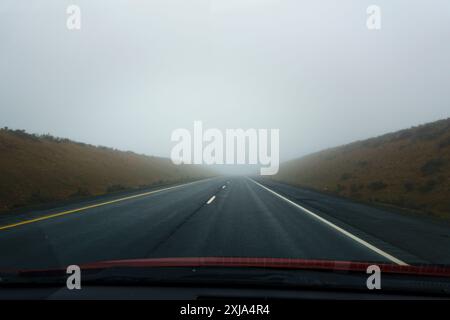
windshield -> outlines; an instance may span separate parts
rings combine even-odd
[[[215,0],[85,1],[46,1],[1,0],[0,9],[0,275],[11,282],[47,279],[46,270],[61,270],[70,275],[79,270],[109,270],[119,268],[129,276],[165,280],[179,279],[172,270],[203,268],[215,270],[202,277],[199,273],[189,280],[204,283],[227,279],[227,272],[256,272],[251,283],[277,282],[281,287],[300,282],[291,276],[307,268],[307,281],[326,288],[324,274],[343,276],[336,288],[351,284],[341,273],[357,272],[364,275],[363,288],[380,289],[378,274],[408,275],[408,279],[449,278],[450,250],[450,46],[450,1],[378,1],[377,5],[364,1]],[[20,273],[33,271],[33,278],[15,278]],[[400,291],[415,285],[410,282],[396,287]],[[156,269],[152,276],[135,270]]]

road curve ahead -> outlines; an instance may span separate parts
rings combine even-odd
[[[436,257],[412,250],[382,234],[381,238],[369,227],[370,221],[362,224],[362,231],[356,226],[331,215],[334,201],[332,197],[311,193],[307,195],[309,200],[315,197],[327,207],[328,213],[323,210],[314,210],[308,201],[303,206],[301,197],[295,195],[301,189],[259,181],[244,177],[217,177],[171,188],[162,189],[158,191],[90,203],[81,203],[45,212],[32,213],[28,216],[12,217],[3,217],[0,221],[0,269],[35,268],[64,268],[68,265],[107,260],[142,258],[224,256],[295,258],[364,261],[404,264],[418,262],[433,262]],[[440,226],[434,232],[450,232],[449,226]],[[390,212],[386,224],[398,222]],[[363,206],[355,223],[366,215]],[[411,238],[418,240],[416,234],[409,234]]]

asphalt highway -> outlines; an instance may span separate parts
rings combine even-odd
[[[133,194],[80,202],[53,209],[0,217],[0,269],[59,268],[72,264],[80,264],[108,260],[171,257],[268,257],[380,262],[399,264],[432,263],[450,263],[450,225],[427,219],[389,211],[335,197],[274,182],[267,179],[243,177],[219,177]]]

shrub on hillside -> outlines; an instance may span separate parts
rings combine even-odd
[[[427,175],[429,175],[434,174],[439,172],[441,168],[445,163],[445,161],[441,159],[432,159],[428,161],[420,168],[422,174]]]
[[[368,184],[368,188],[372,191],[378,191],[386,188],[388,186],[382,181],[375,181]]]
[[[426,182],[426,184],[422,185],[419,189],[420,192],[425,193],[431,192],[436,186],[438,184],[436,180],[431,179]]]
[[[126,190],[126,187],[122,185],[118,184],[114,184],[116,185],[112,185],[108,187],[106,191],[109,193],[121,191]]]
[[[406,183],[405,181],[403,185],[406,192],[411,192],[415,190],[415,186],[413,182],[407,181]]]

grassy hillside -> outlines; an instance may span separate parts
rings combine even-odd
[[[450,217],[450,118],[435,122],[334,148],[319,152],[282,164],[279,172],[274,179],[293,184],[330,192],[347,197],[370,202],[378,202],[416,210],[441,216]]]
[[[200,167],[190,166],[174,166],[169,159],[140,155],[130,152],[125,152],[103,147],[97,147],[64,139],[56,138],[48,135],[40,136],[28,134],[21,130],[10,130],[6,129],[0,129],[0,212],[20,207],[92,195],[98,195],[130,188],[136,188],[174,182],[180,182],[209,176],[213,174]]]

